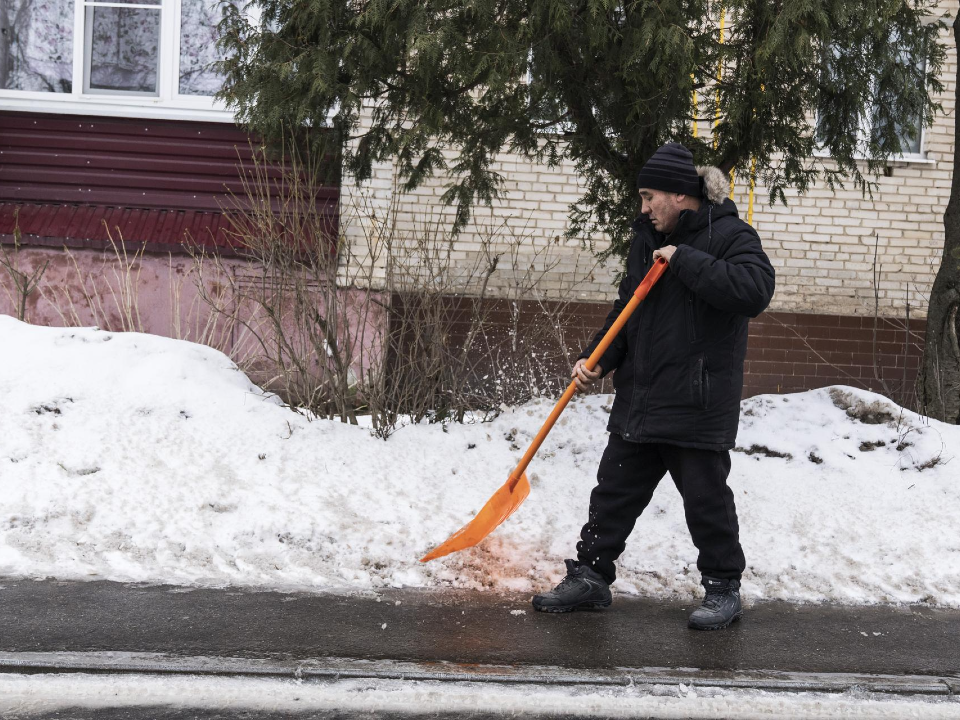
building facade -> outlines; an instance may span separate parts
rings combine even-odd
[[[241,190],[255,147],[213,96],[222,81],[209,67],[215,56],[217,0],[153,0],[121,5],[97,0],[0,0],[0,221],[0,241],[9,247],[17,225],[27,264],[49,263],[46,281],[69,285],[72,264],[100,274],[111,265],[102,252],[116,242],[143,250],[138,273],[145,330],[171,335],[174,311],[162,296],[188,263],[180,244],[187,238],[223,255],[232,253],[223,209]],[[943,110],[909,154],[889,163],[871,198],[857,190],[816,187],[780,206],[770,205],[761,186],[752,197],[745,183],[736,183],[733,197],[744,217],[749,212],[778,274],[777,292],[769,311],[752,323],[744,394],[800,390],[839,382],[894,393],[907,402],[922,350],[924,309],[943,249],[943,218],[953,171],[956,53],[951,36],[944,34],[949,56],[944,71]],[[532,282],[538,302],[562,303],[580,338],[601,322],[615,293],[616,264],[597,264],[594,253],[605,249],[604,237],[564,239],[569,206],[581,193],[572,165],[550,168],[503,154],[494,168],[506,178],[505,197],[492,207],[477,207],[470,226],[451,245],[446,267],[459,278],[450,289],[470,295],[494,255],[499,258],[495,272],[488,273],[482,293],[492,302],[530,297]],[[324,211],[347,244],[360,250],[343,255],[346,262],[366,262],[362,246],[386,227],[405,243],[449,225],[449,210],[438,201],[446,183],[439,177],[413,192],[400,192],[391,163],[380,163],[370,181],[359,188],[349,176],[324,192]],[[34,322],[57,323],[65,318],[35,296]],[[9,298],[0,293],[0,311],[11,312]],[[960,5],[952,0],[943,7],[954,14]],[[244,272],[243,260],[235,259],[236,273]]]

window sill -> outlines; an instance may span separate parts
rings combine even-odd
[[[139,97],[135,98],[111,95],[88,95],[27,92],[12,90],[0,90],[0,110],[20,111],[152,119],[172,119],[196,121],[234,123],[234,114],[209,97],[181,97],[175,100]]]

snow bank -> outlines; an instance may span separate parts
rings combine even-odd
[[[204,346],[147,335],[31,326],[0,316],[0,574],[325,590],[450,586],[525,591],[543,588],[560,578],[563,558],[572,555],[604,443],[609,396],[583,398],[570,405],[527,472],[534,490],[524,506],[480,547],[424,565],[417,558],[466,522],[505,480],[553,404],[544,401],[509,410],[493,423],[447,427],[425,425],[403,428],[385,443],[364,429],[325,421],[309,422],[257,388],[222,354]],[[748,563],[743,585],[748,599],[853,602],[926,602],[960,607],[960,469],[953,456],[960,443],[960,428],[926,420],[874,394],[848,387],[781,396],[761,396],[744,401],[739,443],[731,475]],[[621,559],[617,591],[686,598],[697,589],[696,553],[685,527],[680,498],[668,479],[658,489]]]

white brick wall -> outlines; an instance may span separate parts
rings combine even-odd
[[[943,110],[924,137],[925,162],[898,161],[890,163],[890,177],[880,177],[872,199],[851,187],[833,192],[825,187],[813,187],[803,196],[788,193],[788,206],[769,206],[766,188],[757,187],[753,222],[778,273],[778,285],[771,309],[839,314],[872,314],[874,302],[873,262],[875,249],[879,268],[877,288],[882,314],[902,316],[909,297],[911,317],[922,317],[943,248],[942,216],[949,196],[953,161],[956,54],[950,31],[942,37],[949,50],[944,72]],[[491,248],[505,255],[489,286],[494,295],[510,295],[515,284],[509,263],[511,238],[521,249],[512,256],[520,268],[533,263],[552,268],[541,285],[544,295],[589,301],[608,301],[613,298],[616,263],[596,268],[589,241],[564,241],[568,207],[581,196],[578,179],[571,162],[553,169],[504,154],[493,167],[506,178],[504,198],[492,208],[476,206],[471,224],[456,241],[452,257],[464,271],[478,266],[486,238],[496,236]],[[399,235],[407,237],[448,221],[452,211],[439,204],[445,181],[438,178],[409,194],[395,189],[393,164],[386,162],[375,168],[374,179],[360,189],[345,175],[342,188],[343,225],[347,241],[361,247],[364,235],[377,222],[394,222]],[[747,216],[748,186],[739,180],[733,196],[743,218]],[[955,15],[960,2],[951,0],[942,7]],[[605,238],[592,238],[594,250],[606,248]]]

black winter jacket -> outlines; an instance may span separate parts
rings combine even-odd
[[[661,442],[687,447],[725,451],[734,447],[738,428],[749,317],[757,316],[770,304],[776,277],[755,230],[739,218],[734,202],[714,196],[718,205],[705,198],[698,211],[684,211],[669,237],[657,232],[644,214],[632,224],[635,232],[618,298],[602,329],[579,357],[589,357],[652,265],[653,250],[669,244],[677,247],[667,270],[602,357],[599,364],[603,374],[615,371],[614,384],[616,393],[607,429],[632,442]]]

